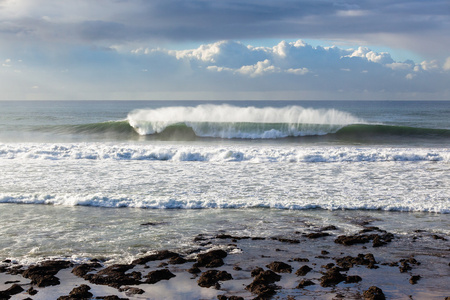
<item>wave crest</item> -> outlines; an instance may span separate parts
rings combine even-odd
[[[141,135],[149,135],[161,133],[168,129],[173,128],[187,127],[193,130],[196,136],[202,137],[225,138],[244,138],[256,139],[294,137],[313,135],[323,135],[336,132],[341,128],[350,124],[363,123],[360,119],[348,113],[332,109],[320,109],[304,108],[300,106],[289,106],[281,108],[267,107],[263,108],[249,107],[239,107],[223,104],[225,105],[201,105],[194,107],[167,107],[155,109],[142,109],[129,112],[127,119],[130,125]]]

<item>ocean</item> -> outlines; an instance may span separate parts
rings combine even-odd
[[[411,234],[419,228],[438,234],[450,235],[450,101],[240,101],[218,102],[196,101],[0,101],[0,260],[8,259],[21,264],[28,264],[48,258],[63,258],[78,262],[100,257],[107,263],[128,262],[143,254],[162,249],[188,251],[194,247],[193,238],[199,234],[226,233],[255,236],[293,235],[295,230],[301,230],[300,221],[317,227],[335,224],[346,234],[358,228],[351,220],[369,218],[398,235]]]

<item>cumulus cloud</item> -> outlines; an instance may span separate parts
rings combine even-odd
[[[250,45],[237,41],[222,40],[186,49],[176,50],[150,46],[143,43],[132,48],[121,45],[106,47],[87,47],[69,51],[67,57],[77,58],[73,60],[55,61],[55,52],[33,52],[31,56],[20,57],[21,74],[14,74],[14,68],[0,68],[0,88],[3,92],[2,97],[24,99],[32,92],[36,98],[77,99],[249,99],[420,99],[448,99],[450,92],[448,85],[450,75],[448,61],[429,60],[418,63],[411,61],[395,61],[389,53],[374,51],[367,47],[350,48],[313,46],[301,40],[293,42],[281,41],[274,45],[263,47]],[[5,64],[17,64],[19,57],[5,58],[1,61]],[[40,86],[39,91],[34,89],[30,93],[30,86]],[[34,62],[31,57],[40,57]]]
[[[450,57],[448,57],[445,62],[443,68],[445,71],[449,71],[450,69]]]

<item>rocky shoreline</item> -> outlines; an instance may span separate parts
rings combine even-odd
[[[0,276],[4,289],[0,289],[0,299],[150,299],[298,299],[425,299],[449,299],[450,294],[445,283],[450,274],[448,259],[450,249],[449,237],[418,230],[411,236],[397,236],[364,221],[360,231],[350,235],[339,234],[339,228],[332,225],[321,228],[312,228],[308,233],[294,232],[292,236],[257,237],[230,235],[223,231],[211,236],[200,234],[192,238],[198,246],[187,253],[163,250],[136,259],[129,263],[104,266],[102,259],[93,259],[86,263],[74,265],[70,260],[45,260],[35,265],[23,266],[6,259],[0,265]],[[439,243],[439,248],[431,249],[424,253],[430,240]],[[64,278],[58,276],[64,272]]]

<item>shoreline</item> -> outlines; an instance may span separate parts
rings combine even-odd
[[[386,299],[445,299],[449,296],[447,282],[450,275],[450,237],[419,229],[408,235],[394,234],[372,225],[370,220],[361,220],[358,224],[360,231],[343,234],[338,226],[312,227],[306,232],[294,231],[292,235],[279,235],[268,237],[238,235],[219,230],[214,234],[199,234],[191,237],[197,246],[181,253],[164,250],[140,257],[128,264],[104,265],[101,260],[93,259],[84,264],[73,265],[70,261],[44,261],[36,265],[21,267],[8,260],[0,262],[0,297],[15,299],[57,299],[62,296],[68,296],[60,299],[74,299],[83,293],[86,299],[239,299],[332,299],[383,299],[369,297],[370,292],[377,293],[373,286],[379,288]]]

